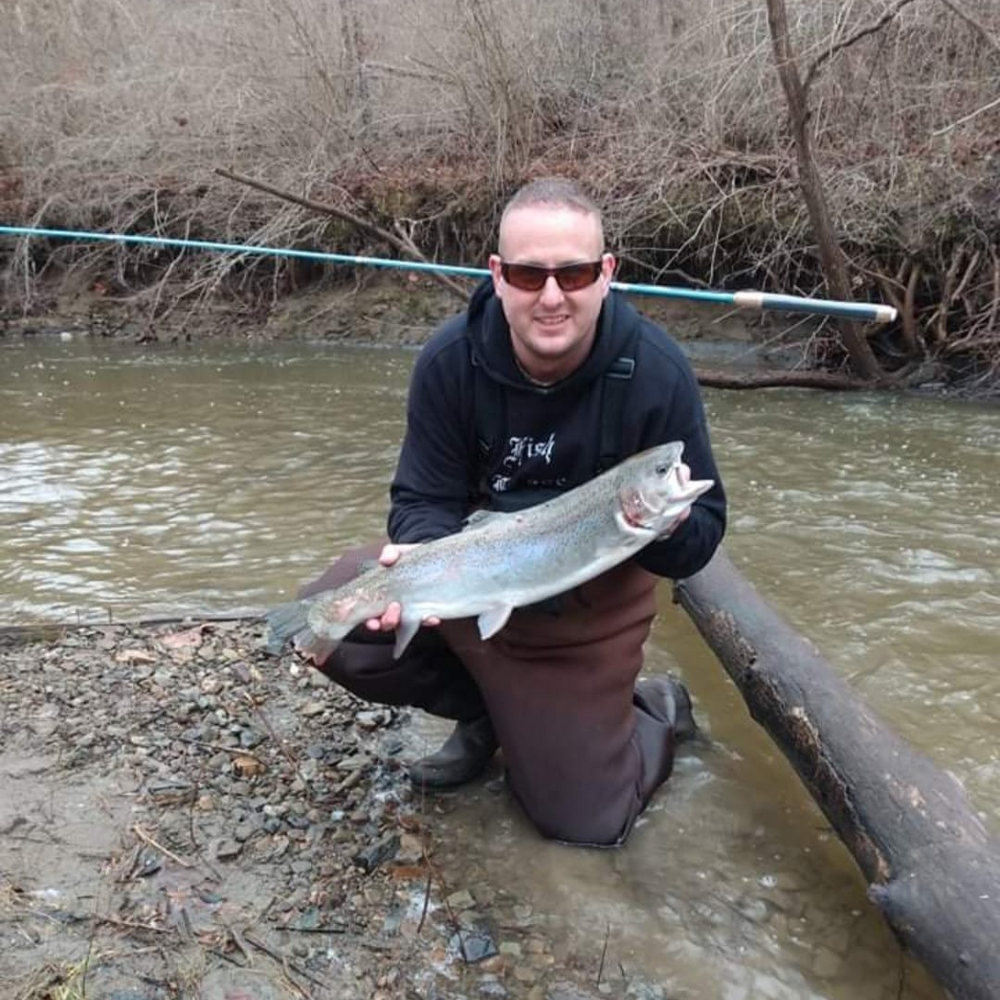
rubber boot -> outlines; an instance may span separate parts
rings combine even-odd
[[[672,676],[644,677],[635,684],[635,700],[638,705],[656,718],[671,725],[673,729],[675,744],[693,739],[699,732],[693,716],[691,699],[686,687]]]
[[[458,722],[450,736],[438,751],[414,762],[409,769],[409,777],[417,787],[429,789],[444,789],[456,787],[474,779],[485,771],[499,746],[488,714],[477,719],[466,722]]]

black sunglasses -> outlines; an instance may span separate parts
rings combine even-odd
[[[600,277],[602,270],[602,260],[570,264],[550,268],[529,264],[513,263],[502,261],[500,265],[501,274],[504,280],[513,287],[523,291],[536,292],[542,289],[550,276],[554,276],[558,285],[564,292],[578,291],[591,285]]]

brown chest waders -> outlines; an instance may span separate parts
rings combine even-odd
[[[488,711],[502,748],[511,790],[543,836],[575,843],[609,846],[621,842],[657,787],[671,775],[674,741],[672,725],[633,693],[655,610],[655,577],[629,561],[566,595],[560,615],[516,610],[506,627],[487,643],[480,641],[475,619],[461,619],[421,630],[399,660],[392,659],[392,635],[356,628],[321,665],[322,671],[361,698],[386,704],[415,706],[448,719],[471,720]],[[350,581],[363,561],[378,557],[382,541],[345,554],[299,595],[304,596]]]

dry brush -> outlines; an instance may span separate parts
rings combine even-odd
[[[385,250],[353,228],[225,181],[212,172],[220,165],[353,212],[406,235],[428,256],[477,264],[492,245],[498,201],[525,178],[550,171],[578,175],[607,207],[610,229],[628,277],[822,295],[823,281],[809,220],[799,192],[788,114],[775,67],[764,5],[756,0],[633,0],[585,5],[558,0],[540,7],[526,0],[365,0],[187,0],[167,5],[148,0],[7,0],[0,37],[0,216],[10,222],[261,242],[353,252]],[[970,376],[1000,380],[1000,9],[984,0],[788,0],[789,33],[809,92],[808,129],[854,295],[896,302],[903,321],[872,343],[889,368],[931,356]],[[31,242],[0,246],[7,308],[44,309],[48,275],[71,275],[167,308],[224,296],[262,306],[315,274],[275,261]],[[840,363],[822,329],[811,345],[826,365]]]

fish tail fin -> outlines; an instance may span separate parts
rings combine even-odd
[[[318,638],[310,627],[308,620],[309,605],[303,600],[286,603],[273,609],[266,614],[265,619],[268,627],[267,638],[267,648],[270,653],[277,655],[289,640],[294,640],[296,647],[301,649],[300,642],[310,643]]]
[[[345,617],[337,624],[330,623],[322,635],[316,632],[308,620],[313,601],[307,599],[289,602],[273,609],[264,616],[268,627],[267,640],[267,650],[276,656],[290,640],[296,651],[320,667],[336,648],[340,640],[352,628],[352,623]]]

